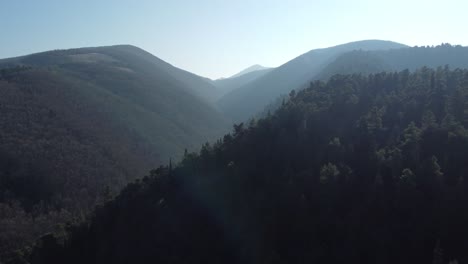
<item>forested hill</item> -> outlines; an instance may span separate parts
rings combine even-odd
[[[433,47],[416,47],[405,49],[398,49],[371,51],[357,50],[343,54],[337,58],[323,69],[315,78],[325,80],[336,74],[346,74],[361,73],[365,74],[376,73],[384,71],[400,71],[405,69],[414,70],[424,66],[436,68],[436,67],[448,65],[452,68],[468,68],[468,47],[457,46],[453,46],[449,44],[444,44]]]
[[[401,71],[407,69],[412,71],[422,67],[427,67],[434,68],[447,66],[454,68],[468,69],[468,47],[457,46],[453,46],[449,44],[444,44],[436,46],[417,47],[401,49],[379,50],[368,51],[362,50],[355,50],[342,54],[323,68],[320,72],[313,76],[310,80],[327,80],[332,76],[338,74],[373,74],[383,72]],[[290,93],[285,93],[264,108],[262,112],[259,113],[255,116],[263,116],[269,111],[273,111],[279,107],[284,99]],[[300,90],[307,87],[309,83],[305,83],[295,90]]]
[[[143,179],[127,186],[119,196],[96,210],[95,215],[88,224],[70,228],[66,240],[49,235],[39,241],[31,256],[31,263],[300,263],[389,263],[468,263],[468,178],[468,130],[468,70],[421,69],[414,72],[382,73],[370,75],[336,75],[327,82],[316,81],[308,88],[297,93],[292,92],[289,99],[273,114],[248,124],[236,124],[233,131],[215,144],[205,144],[199,154],[187,153],[181,163],[159,168]]]
[[[33,220],[51,216],[50,210],[82,215],[86,213],[87,208],[92,208],[100,195],[106,191],[117,192],[130,181],[143,175],[152,168],[168,162],[170,158],[177,159],[182,157],[185,149],[198,149],[200,144],[223,135],[229,126],[222,116],[204,99],[194,91],[195,87],[186,85],[186,81],[195,75],[184,75],[188,79],[182,80],[167,72],[171,66],[163,63],[156,64],[157,58],[131,46],[114,46],[49,52],[0,61],[0,262],[4,251],[29,242],[39,234],[49,231],[59,217],[53,217],[36,226]]]
[[[318,51],[313,51],[297,58],[246,85],[223,96],[218,102],[219,106],[227,115],[232,117],[239,122],[243,121],[265,110],[265,106],[269,109],[274,108],[281,102],[280,96],[289,94],[292,89],[300,90],[307,87],[310,81],[319,80],[326,80],[336,74],[347,74],[360,73],[367,74],[385,71],[399,71],[407,69],[414,70],[425,66],[433,68],[448,65],[452,68],[468,68],[468,47],[454,46],[447,44],[429,47],[409,47],[387,46],[376,46],[372,49],[363,45],[367,42],[358,42],[351,46],[347,44]],[[377,41],[375,44],[381,43]]]
[[[265,106],[283,94],[288,94],[292,89],[296,89],[307,83],[315,77],[325,67],[339,56],[347,52],[355,50],[382,50],[407,48],[407,46],[396,42],[377,40],[363,40],[339,45],[332,47],[312,50],[295,58],[272,70],[266,74],[227,93],[217,101],[219,108],[228,116],[237,122],[242,122],[253,116],[263,110]]]
[[[144,50],[131,45],[116,45],[114,46],[94,47],[63,50],[58,50],[50,51],[19,57],[0,60],[0,68],[20,66],[24,65],[46,67],[60,66],[60,68],[85,73],[93,68],[89,65],[100,66],[107,64],[113,70],[118,70],[114,74],[119,73],[119,70],[124,72],[130,70],[143,74],[153,75],[157,78],[162,79],[168,82],[177,82],[178,86],[190,93],[209,102],[213,102],[219,95],[219,90],[213,85],[209,79],[205,78],[175,67]],[[94,69],[97,75],[102,74],[99,69]]]

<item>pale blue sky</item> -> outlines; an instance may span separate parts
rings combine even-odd
[[[215,78],[231,75],[253,64],[261,64],[265,66],[278,66],[299,55],[310,50],[363,39],[378,39],[391,40],[410,45],[435,45],[444,42],[468,46],[468,0],[421,1],[401,0],[390,1],[362,0],[343,1],[333,0],[316,1],[312,0],[232,0],[84,0],[0,0],[0,58],[23,55],[44,50],[120,44],[133,44],[176,66],[206,77]]]

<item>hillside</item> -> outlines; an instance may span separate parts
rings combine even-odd
[[[246,74],[258,71],[261,71],[270,69],[272,68],[261,66],[263,65],[256,64],[249,67],[230,77],[228,78],[234,78],[239,77]]]
[[[39,214],[50,215],[48,209],[82,215],[93,206],[104,192],[115,193],[128,182],[145,174],[148,170],[168,161],[182,157],[185,149],[196,150],[201,143],[215,139],[224,133],[229,125],[215,109],[195,91],[197,83],[204,83],[203,79],[174,68],[146,52],[131,46],[113,46],[108,47],[53,51],[0,61],[0,184],[0,258],[5,246],[27,243],[31,233],[23,229],[12,232],[10,226],[28,219],[39,219]],[[50,230],[54,220],[37,232]],[[186,86],[189,81],[195,86]]]
[[[250,124],[239,124],[214,145],[204,144],[199,154],[187,153],[177,166],[162,166],[140,181],[130,184],[113,200],[98,208],[89,223],[69,228],[66,237],[45,236],[38,242],[29,259],[33,263],[306,263],[468,263],[468,225],[467,176],[468,136],[468,70],[433,69],[424,68],[411,72],[346,75],[333,76],[328,82],[315,81],[306,89],[294,94],[273,114]]]
[[[433,68],[448,65],[452,68],[468,68],[468,47],[457,46],[453,46],[449,44],[444,44],[434,47],[415,47],[407,49],[396,49],[390,50],[368,51],[358,50],[349,52],[341,55],[323,69],[320,73],[316,75],[317,79],[325,80],[336,74],[346,74],[361,73],[365,74],[376,73],[384,71],[400,71],[405,69],[414,70],[424,66]]]
[[[141,49],[130,45],[117,45],[107,47],[87,48],[73,49],[39,53],[27,56],[0,60],[0,67],[4,67],[20,65],[30,65],[44,67],[56,65],[73,69],[84,64],[100,64],[104,63],[113,64],[121,64],[127,67],[136,72],[144,74],[159,74],[158,78],[171,78],[179,81],[179,86],[183,86],[185,90],[209,102],[213,102],[217,96],[217,89],[211,84],[209,79],[205,78],[175,67],[168,63]],[[125,71],[125,67],[120,68]]]
[[[380,50],[369,51],[355,50],[342,54],[326,66],[310,80],[327,80],[337,74],[373,74],[385,71],[389,72],[396,71],[401,71],[407,69],[412,71],[424,66],[433,68],[449,66],[455,68],[468,69],[468,48],[460,46],[452,46],[449,44],[441,44],[443,45],[428,47],[417,47],[402,49]],[[280,107],[283,101],[287,98],[287,94],[282,94],[264,108],[262,112],[257,113],[254,117],[264,116]],[[300,90],[307,87],[307,82],[295,89]]]
[[[226,78],[224,79],[220,79],[212,81],[214,86],[218,89],[217,96],[218,94],[219,98],[228,93],[247,84],[248,83],[253,81],[273,70],[274,69],[268,68],[266,69],[257,70],[243,74],[237,77]]]
[[[375,40],[367,40],[344,44],[329,48],[312,50],[292,60],[273,70],[267,74],[225,95],[217,101],[218,106],[226,115],[231,117],[234,121],[244,121],[261,111],[265,106],[273,101],[282,94],[289,94],[290,91],[299,87],[307,83],[327,65],[336,59],[341,54],[354,50],[383,50],[405,48],[408,46],[394,42]]]

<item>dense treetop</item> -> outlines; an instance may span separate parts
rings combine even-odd
[[[239,123],[263,111],[264,107],[270,104],[269,108],[279,104],[275,101],[281,95],[287,95],[293,89],[300,90],[306,88],[311,80],[326,80],[336,74],[348,74],[359,73],[366,74],[382,72],[401,71],[407,69],[412,71],[425,66],[433,68],[448,65],[453,68],[468,68],[468,47],[454,46],[445,44],[434,47],[417,47],[409,48],[397,43],[378,41],[360,41],[320,50],[313,50],[277,68],[265,75],[223,96],[218,102],[219,107],[229,116]]]
[[[202,94],[204,89],[215,88],[204,79],[176,68],[141,50],[130,46],[108,47],[53,51],[0,61],[0,207],[11,213],[2,214],[0,218],[0,234],[0,260],[6,249],[32,242],[31,227],[20,223],[30,223],[40,215],[46,217],[52,211],[59,215],[85,215],[88,209],[93,207],[105,191],[116,193],[130,181],[142,176],[149,170],[169,161],[183,156],[184,149],[198,149],[200,144],[225,133],[229,125]],[[34,234],[51,231],[57,219],[61,221],[66,217],[51,217],[51,222],[46,225],[40,224]]]
[[[119,196],[98,208],[89,223],[70,228],[65,240],[49,235],[39,241],[30,258],[32,263],[273,263],[446,263],[452,261],[468,263],[468,196],[468,161],[468,71],[439,66],[436,70],[425,68],[414,71],[391,72],[366,75],[335,75],[327,82],[313,81],[308,89],[291,93],[278,110],[262,119],[235,125],[233,131],[214,144],[205,144],[199,153],[187,153],[179,164],[160,167],[141,180],[128,185]]]

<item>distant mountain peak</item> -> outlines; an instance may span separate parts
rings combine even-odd
[[[270,67],[266,67],[258,64],[255,64],[245,69],[234,75],[228,78],[235,78],[251,72],[257,71],[261,70],[270,69]]]

